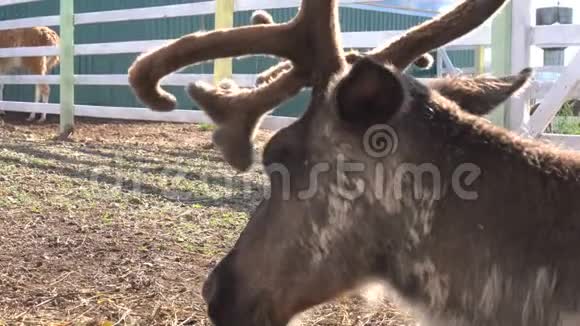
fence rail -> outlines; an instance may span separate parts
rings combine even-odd
[[[115,86],[129,86],[128,76],[124,74],[112,74],[106,75],[75,75],[75,85],[92,85]],[[6,76],[0,76],[0,84],[8,84],[31,85],[42,83],[53,85],[58,85],[60,82],[60,76],[56,75],[8,75]],[[161,81],[161,85],[166,86],[186,86],[193,81],[198,81],[213,82],[213,74],[174,74],[168,76]],[[234,74],[232,79],[236,81],[241,87],[250,87],[254,86],[254,82],[257,75],[247,74]]]
[[[84,117],[102,118],[126,120],[151,121],[179,122],[184,123],[213,123],[202,111],[186,110],[176,110],[169,112],[158,112],[145,108],[119,107],[84,105],[75,105],[75,116]],[[2,108],[7,111],[28,112],[45,112],[49,114],[60,114],[60,104],[50,104],[9,101],[2,102]],[[296,119],[288,117],[272,116],[267,116],[261,124],[261,128],[265,129],[276,130],[290,125]]]
[[[131,41],[106,43],[78,44],[75,45],[75,55],[104,55],[134,53],[141,53],[164,45],[173,40],[163,40]],[[349,48],[372,48],[384,43],[391,39],[401,35],[403,31],[386,31],[382,32],[348,32],[342,33],[344,47]],[[5,48],[1,50],[0,57],[22,57],[51,56],[58,55],[59,51],[59,47],[38,46],[40,47],[25,47]],[[476,31],[476,33],[468,35],[449,44],[445,47],[457,50],[481,45],[490,46],[490,31],[485,29]]]
[[[580,44],[580,25],[576,24],[577,25],[560,25],[538,26],[533,27],[530,32],[530,44],[536,46],[543,48],[576,46]]]
[[[12,5],[25,3],[36,2],[43,1],[41,0],[2,0],[4,1],[0,2],[0,7],[4,6],[8,6]]]

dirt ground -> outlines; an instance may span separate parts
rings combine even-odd
[[[44,124],[22,123],[26,115],[11,115],[0,121],[0,325],[209,325],[204,304],[200,294],[201,285],[210,270],[229,249],[246,223],[248,214],[256,206],[267,183],[258,164],[248,173],[236,176],[210,144],[211,128],[206,125],[119,122],[107,120],[77,120],[77,129],[71,141],[63,142],[54,139],[59,124],[53,121]],[[371,307],[362,297],[353,295],[316,308],[301,316],[302,325],[370,325],[403,326],[412,325],[409,317],[385,301]],[[268,140],[269,133],[260,133],[258,137],[261,146]]]

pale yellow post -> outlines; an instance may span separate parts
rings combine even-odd
[[[229,28],[233,27],[234,21],[234,0],[216,0],[215,25],[215,29]],[[231,58],[223,58],[215,60],[214,67],[214,81],[217,85],[217,83],[224,79],[231,78],[233,73],[233,63]]]
[[[503,76],[511,74],[511,56],[512,32],[512,0],[505,5],[495,17],[492,24],[492,72],[494,76]],[[507,125],[506,120],[506,114],[509,110],[509,103],[505,103],[493,111],[488,117],[496,125],[504,127]]]
[[[485,47],[483,46],[479,46],[475,48],[476,56],[476,63],[475,61],[476,74],[480,75],[481,74],[485,73]]]

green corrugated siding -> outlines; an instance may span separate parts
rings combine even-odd
[[[76,44],[176,38],[193,31],[214,29],[214,15],[199,16],[100,24],[80,25],[76,27],[75,40]],[[340,8],[342,30],[346,32],[390,30],[404,30],[421,23],[426,17],[404,15],[347,8]],[[137,107],[143,106],[136,100],[129,87],[122,86],[75,86],[76,104]],[[75,74],[123,74],[138,54],[124,54],[120,55],[81,56],[75,57]],[[76,13],[199,2],[190,0],[135,0],[129,1],[107,0],[75,0]],[[0,20],[51,15],[58,15],[58,0],[46,0],[40,2],[4,7],[0,14]],[[270,57],[255,56],[234,60],[234,74],[253,74],[269,67],[278,61]],[[273,114],[288,116],[298,116],[308,104],[309,92],[304,92],[283,105]],[[30,101],[34,98],[33,86],[5,85],[5,100]],[[449,56],[458,67],[472,67],[474,62],[474,51],[452,51]],[[181,87],[166,87],[170,91],[176,95],[181,109],[196,109]],[[288,8],[269,11],[277,22],[289,21],[296,14],[297,8]],[[187,69],[183,72],[212,74],[213,63],[204,63]],[[252,11],[236,12],[234,21],[236,26],[248,25]],[[420,71],[414,69],[410,72],[419,77],[432,76],[436,70]],[[53,103],[59,101],[58,86],[53,85],[50,99]],[[58,68],[51,73],[58,73]]]
[[[475,65],[475,54],[473,50],[460,50],[456,51],[448,51],[449,56],[451,60],[456,67],[461,68],[474,67]]]

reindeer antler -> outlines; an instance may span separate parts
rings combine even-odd
[[[380,62],[388,62],[394,66],[401,70],[405,68],[411,63],[415,61],[419,56],[433,49],[438,48],[470,32],[482,24],[503,6],[507,0],[466,0],[448,12],[436,18],[425,22],[413,28],[393,41],[382,47],[378,47],[371,51],[368,55]]]
[[[504,4],[506,0],[468,0],[437,18],[417,26],[393,41],[384,46],[379,46],[365,55],[354,51],[346,55],[347,62],[351,64],[363,57],[369,55],[379,62],[389,63],[403,71],[413,61],[419,68],[428,69],[432,65],[433,59],[427,52],[443,45],[471,31],[483,23]],[[262,85],[274,80],[282,73],[289,71],[293,68],[291,61],[283,61],[260,74],[256,81],[256,85]],[[262,24],[273,23],[271,18],[262,20]],[[309,86],[309,80],[304,80],[304,87]],[[262,11],[257,16],[263,15]]]
[[[280,74],[274,81],[256,89],[242,89],[235,87],[228,89],[215,88],[203,83],[196,83],[189,86],[189,94],[216,123],[219,127],[214,136],[214,140],[230,164],[240,170],[246,170],[252,162],[251,144],[255,127],[262,116],[284,100],[298,92],[306,80],[320,79],[319,77],[329,76],[344,66],[343,51],[339,40],[336,36],[339,26],[337,0],[302,1],[298,15],[288,23],[275,25],[268,16],[260,15],[258,21],[268,24],[220,30],[208,33],[196,33],[185,36],[159,49],[139,57],[129,70],[129,80],[137,96],[153,110],[166,111],[174,110],[175,98],[160,88],[159,79],[185,66],[211,59],[252,54],[269,54],[291,60],[294,66],[291,72]],[[306,53],[302,48],[311,48],[312,52]]]
[[[355,52],[344,54],[340,41],[337,0],[303,0],[298,15],[288,23],[276,24],[266,12],[256,12],[252,19],[254,26],[250,26],[220,30],[208,33],[194,33],[183,37],[161,48],[139,57],[129,70],[129,80],[137,96],[147,105],[156,111],[172,111],[175,106],[175,97],[160,88],[159,83],[161,78],[186,66],[212,59],[253,54],[268,54],[287,59],[269,70],[258,79],[256,89],[242,89],[231,83],[217,87],[201,82],[192,84],[187,88],[190,95],[218,126],[213,138],[228,163],[239,170],[247,170],[252,162],[252,142],[256,127],[264,115],[282,102],[298,93],[304,87],[324,83],[347,62],[352,63],[367,55],[381,62],[389,62],[401,70],[417,59],[417,65],[430,65],[429,56],[419,57],[425,53],[467,33],[481,24],[503,4],[506,0],[467,0],[453,10],[437,19],[418,26],[396,40],[365,55]]]
[[[466,34],[482,24],[504,4],[507,0],[467,0],[448,12],[432,20],[426,22],[415,27],[395,40],[384,46],[380,46],[364,55],[354,51],[348,54],[346,59],[348,63],[354,63],[360,58],[368,55],[372,57],[378,62],[388,62],[402,71],[413,62],[420,68],[427,69],[431,67],[434,59],[427,52]],[[283,61],[260,74],[256,82],[258,86],[274,79],[280,74],[293,68],[291,62]]]

